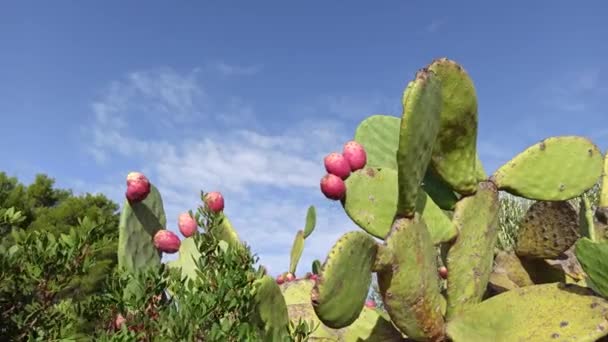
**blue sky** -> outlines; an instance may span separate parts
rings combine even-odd
[[[303,225],[308,204],[318,207],[318,229],[307,242],[299,273],[305,272],[314,258],[324,259],[329,248],[343,232],[356,229],[338,204],[326,200],[319,191],[319,180],[324,174],[322,158],[352,138],[357,124],[367,116],[378,113],[400,115],[400,94],[415,72],[435,58],[445,56],[461,63],[476,83],[479,106],[478,152],[489,173],[528,146],[546,137],[556,135],[582,135],[591,138],[605,152],[608,148],[608,22],[608,4],[604,1],[467,2],[349,1],[347,7],[336,2],[223,1],[219,2],[118,2],[55,2],[7,1],[0,3],[0,169],[29,183],[39,171],[56,178],[58,185],[80,192],[103,192],[119,203],[123,202],[126,173],[140,169],[162,190],[171,229],[176,230],[178,213],[197,206],[199,190],[221,190],[226,196],[226,211],[241,235],[274,274],[286,270],[293,236]]]

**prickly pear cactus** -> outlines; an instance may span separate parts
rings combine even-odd
[[[131,203],[127,200],[124,202],[120,218],[119,227],[118,256],[118,266],[132,272],[142,271],[150,267],[156,267],[160,266],[162,254],[153,244],[154,235],[160,230],[166,228],[166,218],[164,210],[162,198],[157,188],[151,184],[149,194],[143,201]]]
[[[604,196],[595,214],[597,221],[591,219],[591,206],[583,201],[579,212],[568,201],[581,195],[595,184],[608,164],[596,146],[586,138],[571,136],[551,137],[526,149],[490,175],[486,173],[477,153],[477,100],[474,84],[462,67],[455,62],[444,58],[433,61],[429,66],[419,71],[404,91],[402,118],[376,114],[362,121],[357,128],[355,139],[364,146],[368,159],[364,168],[355,171],[345,181],[346,193],[342,203],[346,215],[366,233],[347,232],[332,248],[325,263],[318,273],[319,282],[311,291],[310,300],[320,321],[325,325],[340,329],[351,327],[362,308],[363,289],[368,285],[370,273],[376,272],[383,301],[392,325],[413,341],[534,341],[567,340],[593,341],[608,334],[606,318],[603,314],[608,303],[598,295],[574,283],[599,288],[606,282],[600,262],[602,254],[596,246],[581,241],[575,246],[585,268],[593,269],[586,280],[580,279],[572,249],[576,241],[597,231],[586,227],[608,225],[608,196]],[[500,191],[536,201],[521,222],[514,251],[496,253],[498,208]],[[448,268],[438,270],[440,262]],[[372,236],[384,241],[375,243]],[[562,310],[566,304],[573,310]],[[608,193],[604,184],[602,194]]]

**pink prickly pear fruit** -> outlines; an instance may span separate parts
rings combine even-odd
[[[276,280],[277,284],[281,285],[282,284],[285,282],[285,278],[282,274],[280,275],[276,278]]]
[[[126,197],[129,202],[139,202],[143,200],[147,197],[150,192],[150,183],[146,176],[139,172],[130,172],[127,176],[127,186]]]
[[[320,180],[320,187],[323,194],[328,198],[332,200],[339,200],[343,198],[346,192],[346,187],[344,181],[339,177],[335,175],[331,174],[327,174]]]
[[[376,303],[375,301],[370,299],[365,302],[365,306],[369,308],[374,308],[376,307]]]
[[[318,278],[318,275],[316,274],[311,274],[309,278],[309,279],[314,281],[316,282]]]
[[[165,253],[172,254],[178,252],[180,247],[181,242],[178,236],[174,233],[168,230],[161,229],[155,234],[154,239],[154,244],[157,249]]]
[[[196,220],[189,215],[189,213],[181,213],[178,219],[178,226],[181,233],[187,238],[192,236],[196,232],[198,227],[197,224]]]
[[[334,152],[327,155],[324,159],[324,165],[327,172],[334,175],[338,176],[342,179],[346,179],[350,175],[351,171],[351,167],[349,163],[345,157],[341,154]]]
[[[122,314],[118,314],[115,319],[114,324],[115,329],[120,330],[126,323],[126,319]]]
[[[224,208],[224,199],[221,193],[219,192],[209,192],[205,197],[205,202],[209,208],[212,212],[217,213],[223,210]]]
[[[366,152],[362,145],[355,141],[348,141],[344,146],[343,151],[343,155],[350,165],[351,171],[355,171],[361,169],[365,166],[367,161]]]
[[[443,279],[447,279],[448,275],[448,269],[444,266],[442,266],[438,268],[438,270],[439,276]]]
[[[288,282],[294,281],[296,278],[294,274],[289,272],[285,275],[285,280]]]

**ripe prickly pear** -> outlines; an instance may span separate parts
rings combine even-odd
[[[281,285],[282,284],[285,282],[285,279],[283,275],[281,275],[283,274],[279,275],[276,279],[277,284]]]
[[[294,274],[289,272],[285,275],[285,280],[288,282],[294,281],[296,278]]]
[[[120,330],[125,324],[126,323],[126,319],[123,315],[119,313],[116,317],[114,323],[114,328],[118,330]]]
[[[346,192],[346,187],[344,181],[339,177],[335,175],[331,174],[326,174],[321,180],[320,185],[322,193],[328,198],[334,200],[339,200],[343,198]]]
[[[181,233],[187,238],[193,235],[197,230],[197,224],[196,220],[189,215],[189,213],[181,213],[178,219],[178,226]]]
[[[327,172],[334,175],[338,176],[342,179],[346,179],[350,175],[351,171],[351,167],[349,163],[345,157],[341,154],[334,152],[327,155],[324,159],[324,165]]]
[[[150,192],[150,183],[146,176],[139,172],[130,172],[127,176],[127,186],[126,197],[129,202],[139,202],[143,200],[147,197]]]
[[[350,165],[351,171],[355,171],[363,168],[366,164],[367,159],[365,150],[362,145],[355,141],[348,141],[344,146],[343,151],[343,155]]]
[[[178,236],[174,233],[168,230],[162,229],[155,234],[154,239],[154,244],[156,248],[165,253],[172,254],[178,252],[180,247],[181,242]]]
[[[442,266],[438,268],[438,270],[439,276],[443,279],[447,279],[448,273],[448,269],[444,266]]]
[[[205,202],[209,208],[212,212],[217,213],[223,210],[224,208],[224,200],[222,194],[219,192],[209,192],[205,197]]]
[[[370,299],[365,302],[365,306],[369,308],[374,308],[376,307],[376,303],[375,301]]]
[[[314,281],[316,282],[318,278],[318,275],[316,274],[311,274],[309,278],[309,279]]]

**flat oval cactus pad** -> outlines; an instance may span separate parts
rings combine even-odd
[[[356,320],[364,306],[371,281],[371,272],[376,256],[376,241],[366,233],[358,231],[354,231],[345,234],[335,243],[328,255],[311,295],[313,306],[318,317],[327,326],[333,328],[342,328],[348,326]]]
[[[491,178],[499,189],[524,198],[543,201],[558,201],[571,199],[580,195],[595,185],[602,173],[603,158],[599,148],[586,138],[575,136],[561,136],[548,138],[530,147],[499,168]]]
[[[541,201],[535,203],[528,209],[520,225],[517,236],[517,243],[515,251],[518,256],[547,259],[555,258],[568,249],[575,243],[579,236],[579,226],[578,215],[574,207],[568,201],[557,201],[553,202]]]

